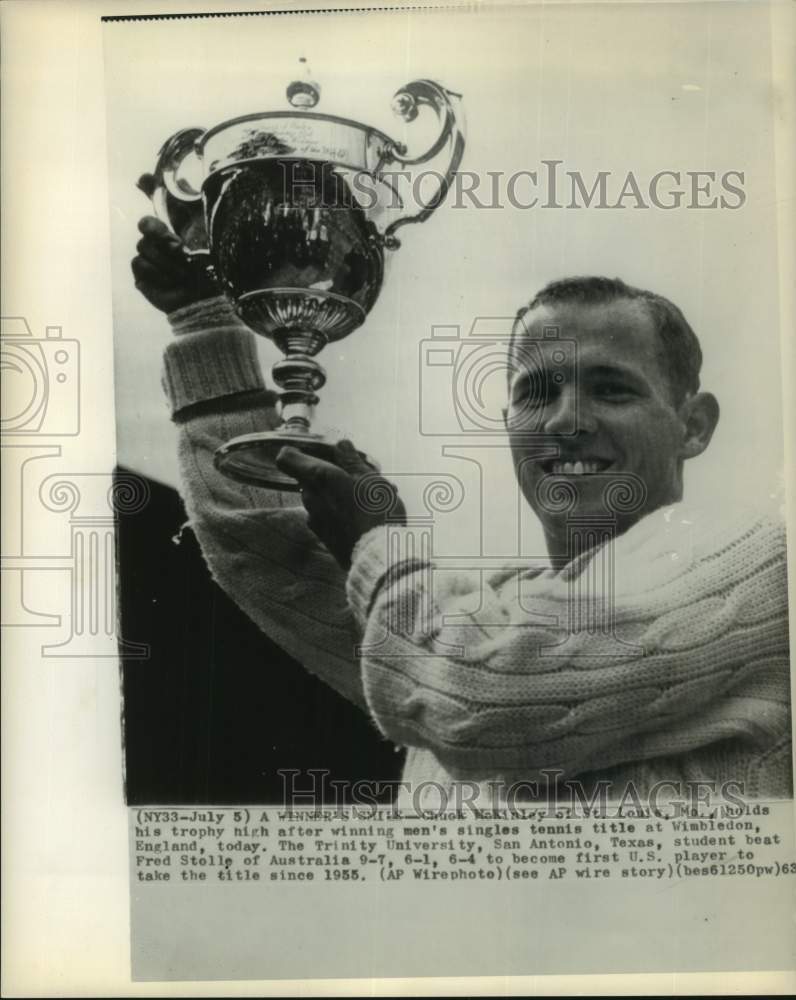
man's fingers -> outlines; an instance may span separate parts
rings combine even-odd
[[[141,175],[136,183],[136,187],[144,193],[147,197],[151,197],[154,192],[157,183],[153,174],[145,173]]]
[[[136,249],[138,255],[154,265],[178,275],[186,275],[189,265],[189,259],[183,250],[180,242],[171,242],[162,237],[144,236],[138,242]]]
[[[149,215],[141,218],[138,224],[138,228],[141,233],[146,236],[157,236],[167,238],[179,244],[179,238],[172,233],[163,221],[154,216]]]
[[[377,467],[369,462],[362,452],[358,451],[352,442],[347,439],[342,439],[335,447],[335,459],[337,464],[346,471],[352,474],[358,474],[379,471]]]
[[[308,455],[291,446],[286,446],[281,449],[276,458],[276,464],[280,470],[294,477],[304,487],[318,486],[328,475],[330,470],[334,471],[336,467],[327,462]]]
[[[173,270],[155,264],[143,257],[137,256],[131,262],[132,271],[136,282],[147,284],[165,290],[174,288],[175,284]]]

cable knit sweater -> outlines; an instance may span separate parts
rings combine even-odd
[[[593,553],[561,571],[532,569],[486,573],[442,570],[418,556],[397,565],[388,552],[388,533],[410,534],[413,528],[381,527],[360,538],[347,576],[310,531],[296,496],[236,484],[215,471],[212,453],[231,436],[276,426],[275,396],[265,389],[252,336],[220,298],[183,309],[169,317],[176,336],[165,351],[164,383],[180,433],[181,476],[189,516],[214,578],[258,625],[296,659],[366,711],[387,738],[408,748],[404,777],[407,783],[436,782],[447,790],[454,781],[529,783],[550,768],[589,787],[598,779],[612,782],[615,795],[628,780],[642,796],[657,781],[739,781],[749,796],[786,797],[792,795],[790,699],[785,538],[782,525],[764,513],[698,518],[682,504],[650,514],[613,542],[615,633],[624,645],[609,635],[567,632],[572,580],[585,571]]]

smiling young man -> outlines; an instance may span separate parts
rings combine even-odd
[[[683,462],[702,453],[709,444],[720,413],[715,396],[698,390],[702,354],[696,336],[678,308],[660,296],[628,286],[618,280],[591,277],[562,280],[546,286],[517,318],[512,339],[513,368],[505,417],[518,482],[525,497],[543,524],[548,552],[559,565],[567,556],[568,521],[573,515],[606,514],[605,486],[621,475],[639,491],[638,502],[618,518],[619,534],[651,511],[683,499]],[[575,509],[557,513],[541,500],[543,480],[551,474],[571,480],[578,490]],[[539,457],[541,443],[546,456]]]
[[[767,514],[712,511],[701,517],[682,503],[684,462],[707,448],[718,417],[718,403],[699,389],[700,346],[678,309],[661,297],[602,278],[573,279],[548,285],[518,317],[513,340],[514,369],[506,418],[520,488],[542,521],[552,561],[549,569],[443,571],[428,557],[395,558],[390,552],[412,550],[398,497],[389,517],[361,509],[354,496],[359,478],[376,475],[348,442],[338,446],[336,466],[284,448],[279,462],[302,483],[302,508],[292,496],[239,486],[215,471],[212,453],[230,436],[275,426],[274,396],[264,389],[252,336],[221,298],[200,301],[188,290],[185,261],[158,223],[149,220],[134,263],[137,285],[150,302],[167,312],[176,337],[166,348],[164,382],[178,426],[184,495],[194,529],[216,580],[264,631],[312,671],[369,713],[384,736],[407,749],[404,778],[410,789],[431,788],[438,801],[464,781],[483,792],[482,804],[504,800],[506,792],[535,781],[576,780],[587,789],[604,780],[618,797],[631,783],[640,796],[660,782],[736,782],[748,796],[789,796],[792,788],[784,531]],[[604,519],[606,488],[634,487],[636,501],[619,505],[614,536],[598,547],[569,548],[569,525]],[[611,605],[611,629],[572,628],[574,600]],[[549,502],[548,485],[574,500],[565,510]],[[610,580],[598,594],[583,587],[608,567]]]

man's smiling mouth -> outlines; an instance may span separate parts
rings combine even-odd
[[[549,459],[538,464],[546,474],[579,476],[584,475],[592,475],[604,472],[611,467],[612,462],[606,460],[587,458],[574,461],[563,461],[559,459]]]

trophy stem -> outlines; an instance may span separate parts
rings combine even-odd
[[[310,428],[314,414],[314,406],[306,403],[295,403],[291,404],[283,404],[282,411],[282,416],[285,426],[306,431]]]
[[[276,430],[244,435],[229,442],[217,450],[215,458],[216,466],[229,477],[248,484],[286,491],[298,490],[298,483],[277,467],[275,459],[282,447],[291,446],[319,458],[334,461],[334,446],[321,435],[312,432],[311,427],[315,407],[319,401],[317,392],[326,383],[326,372],[309,352],[318,352],[327,340],[315,331],[303,333],[292,330],[284,336],[274,335],[272,339],[287,355],[272,366],[272,380],[279,389],[282,423]]]
[[[272,379],[280,391],[281,413],[285,425],[308,431],[311,426],[315,407],[319,401],[317,393],[326,382],[326,374],[323,368],[313,357],[295,350],[295,340],[291,338],[292,342],[288,348],[285,358],[275,363],[272,368]]]

